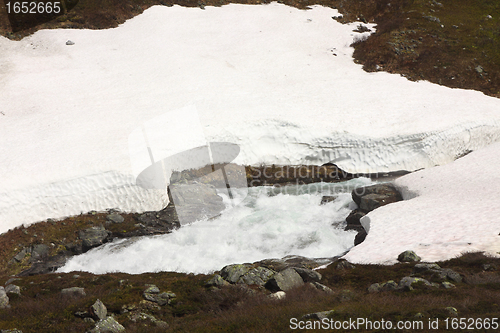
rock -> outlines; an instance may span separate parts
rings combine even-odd
[[[25,270],[18,274],[18,276],[27,276],[43,274],[55,272],[56,270],[64,265],[69,255],[62,253],[64,254],[60,254],[46,258],[40,261],[33,263],[31,267]]]
[[[229,285],[230,283],[226,281],[218,274],[216,274],[213,278],[208,281],[207,280],[206,286],[211,287],[219,287]]]
[[[103,333],[107,332],[112,333],[121,332],[125,331],[125,328],[120,324],[112,317],[107,317],[107,318],[98,322],[97,323],[95,328],[90,331],[92,333]]]
[[[435,270],[440,270],[441,268],[440,266],[434,263],[419,263],[414,266],[413,271],[412,273],[415,274],[423,273]]]
[[[107,230],[105,230],[103,226],[92,227],[81,231],[79,231],[79,237],[82,241],[82,248],[83,252],[87,252],[89,250],[93,248],[101,245],[105,243],[109,240],[111,233]]]
[[[449,282],[445,282],[447,281],[443,282],[442,281],[441,286],[446,289],[450,289],[455,288],[455,285]]]
[[[417,284],[420,283],[430,287],[431,283],[428,281],[422,278],[410,277],[403,277],[400,282],[397,288],[406,291],[412,291],[414,288],[413,284]]]
[[[147,288],[144,292],[145,293],[153,294],[157,294],[160,293],[160,289],[155,285],[149,284],[151,285],[147,285],[146,284]]]
[[[340,259],[337,264],[336,267],[336,269],[341,270],[350,269],[354,269],[355,267],[354,265],[350,263],[346,260],[344,259]]]
[[[427,16],[422,16],[426,19],[432,22],[441,23],[440,19],[434,16],[430,16],[431,15]]]
[[[113,213],[108,215],[107,214],[106,219],[109,221],[113,223],[123,223],[125,219],[124,218],[124,217],[117,213]]]
[[[22,280],[18,278],[11,278],[5,282],[5,284],[6,286],[12,283],[13,282]]]
[[[484,71],[483,67],[479,65],[475,67],[475,69],[477,73],[482,74]]]
[[[276,272],[267,268],[259,266],[255,268],[251,269],[239,278],[237,282],[239,283],[243,283],[249,285],[255,285],[264,286],[271,276],[273,276]]]
[[[272,291],[287,291],[293,288],[298,287],[304,284],[301,276],[292,268],[288,268],[273,275],[268,281],[265,286],[268,289]]]
[[[26,255],[31,253],[31,249],[25,247],[13,257],[13,260],[16,262],[20,262],[24,259]]]
[[[66,45],[73,45],[76,43],[72,42],[74,41],[68,40],[66,41]]]
[[[363,242],[366,238],[367,237],[367,233],[366,230],[362,229],[364,230],[360,230],[355,237],[354,242],[354,246],[356,246]]]
[[[10,284],[5,287],[5,291],[8,295],[10,293],[14,294],[21,295],[20,288],[20,287],[16,285]]]
[[[329,294],[333,294],[335,292],[332,289],[327,286],[324,285],[318,282],[310,282],[310,285],[315,288],[321,291],[325,292]]]
[[[456,272],[451,269],[442,269],[441,272],[447,275],[445,277],[452,281],[459,283],[462,282],[462,278],[460,274]]]
[[[0,286],[0,309],[3,309],[10,308],[9,301],[9,297],[8,297],[6,292],[4,288]]]
[[[399,285],[394,281],[392,280],[390,280],[386,282],[381,284],[380,287],[380,291],[392,291],[397,290],[399,289]]]
[[[269,298],[276,300],[280,300],[285,298],[286,297],[286,293],[283,291],[277,291],[279,292],[271,293],[269,296]]]
[[[457,317],[458,315],[458,310],[456,308],[452,307],[446,307],[445,309],[449,314],[450,316]]]
[[[43,258],[47,257],[49,253],[49,246],[48,246],[44,244],[37,244],[32,247],[31,254],[30,263],[40,260]]]
[[[169,292],[165,292],[159,293],[159,288],[157,293],[156,291],[157,290],[153,288],[154,293],[150,293],[146,292],[143,293],[143,297],[148,301],[153,302],[161,306],[163,306],[169,304],[171,299],[175,298],[177,296],[173,293]]]
[[[89,313],[92,318],[97,321],[106,319],[107,313],[107,309],[103,303],[98,298],[95,303],[89,308]]]
[[[337,196],[322,196],[322,198],[320,204],[321,205],[327,204],[327,203],[335,201],[337,198]]]
[[[223,279],[231,283],[237,283],[239,279],[251,269],[251,265],[247,264],[231,264],[233,265],[228,265],[222,268],[220,275],[221,275]]]
[[[326,319],[333,315],[334,311],[335,310],[329,310],[331,311],[326,311],[313,313],[304,315],[301,319],[302,320],[320,320]]]
[[[381,291],[382,287],[379,283],[375,283],[371,285],[368,288],[368,292],[371,293],[377,293]]]
[[[81,296],[86,296],[86,294],[84,290],[84,288],[76,287],[72,287],[70,288],[66,288],[61,290],[61,294],[64,296],[76,297]]]
[[[421,260],[421,258],[413,251],[408,250],[403,252],[398,256],[397,260],[401,262],[416,262]]]
[[[349,215],[346,219],[347,225],[344,230],[346,231],[349,230],[355,230],[360,231],[361,229],[365,230],[364,229],[361,224],[360,221],[361,218],[367,214],[358,209],[354,209]]]
[[[22,331],[15,328],[13,329],[0,330],[0,333],[23,333]]]
[[[180,224],[183,225],[191,223],[201,219],[214,217],[220,214],[225,208],[222,197],[219,196],[216,191],[215,186],[208,184],[203,184],[192,181],[187,184],[171,184],[169,187],[171,195]]]
[[[493,264],[483,264],[482,267],[483,270],[486,271],[495,271],[497,270],[497,266]]]
[[[316,271],[310,269],[304,268],[294,267],[294,270],[300,275],[304,282],[319,282],[322,278],[321,274]]]
[[[376,184],[374,185],[357,188],[352,191],[351,196],[362,212],[367,213],[379,207],[384,205],[402,200],[402,197],[398,190],[391,184]]]

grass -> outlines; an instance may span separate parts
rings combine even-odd
[[[339,270],[333,264],[319,271],[323,276],[322,282],[334,290],[333,294],[323,293],[307,285],[287,292],[287,297],[281,301],[273,301],[267,297],[267,292],[256,288],[243,288],[239,286],[230,286],[214,290],[203,286],[210,276],[164,272],[135,275],[120,273],[97,275],[83,272],[59,274],[53,274],[25,277],[14,283],[21,287],[21,297],[11,297],[11,309],[0,310],[0,329],[18,328],[24,332],[82,332],[94,326],[73,315],[77,311],[84,311],[99,298],[108,308],[108,314],[112,314],[130,332],[165,332],[150,321],[132,322],[128,316],[135,311],[123,312],[123,307],[135,308],[169,324],[168,332],[289,332],[291,318],[300,318],[307,313],[334,310],[331,319],[340,321],[365,317],[370,320],[410,321],[421,320],[426,323],[437,318],[442,322],[450,315],[445,308],[452,307],[458,309],[459,317],[474,318],[498,318],[500,314],[500,271],[484,271],[482,264],[500,265],[500,259],[472,253],[458,258],[438,263],[441,267],[454,269],[465,277],[465,283],[456,283],[456,288],[450,290],[418,288],[410,292],[384,292],[373,294],[367,292],[367,287],[373,283],[399,279],[411,273],[413,265],[407,263],[390,266],[358,265],[353,269]],[[178,296],[170,305],[159,307],[148,306],[141,297],[146,284],[155,284],[163,291],[172,291]],[[85,288],[86,296],[65,298],[60,295],[60,289],[76,286]],[[9,277],[1,276],[0,285]],[[435,332],[446,332],[443,327]]]

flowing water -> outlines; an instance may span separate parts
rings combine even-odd
[[[344,231],[346,217],[355,206],[350,194],[353,188],[373,183],[369,178],[360,178],[341,183],[317,183],[305,185],[296,185],[277,188],[269,187],[255,187],[243,190],[237,190],[233,193],[237,202],[242,201],[233,207],[230,199],[222,194],[227,208],[219,217],[186,225],[170,234],[122,240],[110,243],[73,258],[58,271],[65,272],[77,270],[100,274],[110,272],[123,272],[135,274],[146,272],[167,271],[202,273],[209,273],[220,269],[227,264],[253,262],[268,258],[281,258],[288,255],[298,255],[313,258],[330,258],[343,253],[352,247],[356,233],[352,231]],[[336,195],[336,200],[320,206],[322,195]]]

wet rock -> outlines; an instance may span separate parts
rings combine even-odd
[[[268,289],[272,291],[287,291],[293,288],[298,287],[304,284],[301,276],[292,268],[288,268],[274,275],[268,280],[265,286]]]
[[[320,204],[321,205],[327,204],[327,203],[335,201],[337,198],[337,196],[322,196],[322,198]]]
[[[60,254],[46,258],[42,261],[37,262],[33,263],[31,267],[25,270],[18,274],[18,276],[29,276],[50,273],[55,272],[59,268],[63,266],[66,262],[69,255],[62,253],[64,254]]]
[[[87,252],[89,250],[93,248],[101,245],[107,242],[110,238],[111,232],[107,230],[105,230],[103,226],[96,226],[80,231],[79,232],[79,237],[82,241],[82,248],[83,252]]]
[[[9,297],[8,297],[6,292],[4,288],[0,286],[0,309],[3,309],[10,308],[9,301]]]
[[[66,288],[61,290],[61,294],[64,296],[75,297],[86,296],[86,294],[84,288],[76,287],[72,287],[70,288]]]
[[[92,318],[97,321],[106,319],[107,313],[107,309],[103,303],[98,298],[95,303],[89,308],[89,313]]]
[[[403,252],[398,256],[397,260],[401,262],[416,262],[421,260],[421,258],[413,251],[408,250]]]
[[[402,197],[398,190],[391,184],[377,184],[369,186],[354,189],[351,194],[353,199],[358,206],[361,212],[367,213],[381,206],[385,205],[402,200]]]
[[[366,230],[362,229],[364,230],[360,230],[355,237],[354,242],[354,246],[358,245],[364,241],[366,239],[367,235],[367,234]]]
[[[361,224],[360,221],[361,218],[367,214],[363,212],[358,209],[354,209],[349,215],[346,219],[347,224],[344,230],[346,231],[350,230],[354,230],[359,231],[364,230],[364,229]]]

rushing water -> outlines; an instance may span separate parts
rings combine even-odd
[[[354,207],[350,193],[353,188],[370,184],[371,180],[363,177],[345,182],[329,184],[323,183],[276,188],[268,187],[256,187],[234,193],[239,204],[232,207],[228,198],[224,197],[227,208],[219,217],[186,225],[170,234],[116,241],[72,258],[60,271],[65,272],[76,270],[87,271],[99,274],[114,271],[133,273],[164,271],[207,273],[217,270],[228,264],[235,263],[252,262],[267,258],[281,258],[287,255],[297,255],[314,258],[329,258],[343,253],[353,246],[355,232],[344,232],[345,218]],[[320,205],[322,195],[338,195],[337,199],[324,205]]]

